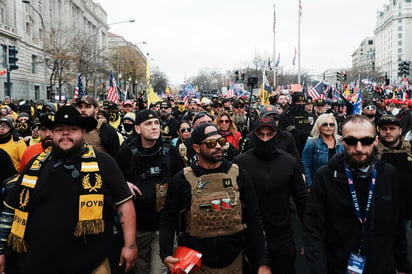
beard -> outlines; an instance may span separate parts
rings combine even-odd
[[[363,168],[367,167],[375,161],[375,154],[376,148],[374,148],[374,150],[369,154],[368,155],[366,159],[362,160],[358,160],[353,157],[355,155],[366,155],[364,154],[350,154],[345,151],[346,160],[348,164],[351,168]]]
[[[213,163],[217,163],[222,161],[223,159],[223,149],[216,149],[215,152],[210,154],[206,153],[202,154],[202,158],[203,158],[207,161]],[[217,152],[221,152],[221,154],[217,155],[216,154]]]
[[[41,141],[42,146],[43,150],[49,147],[53,144],[53,139],[51,138],[45,138],[45,139]]]
[[[67,150],[64,150],[59,147],[54,141],[52,144],[53,158],[61,160],[69,160],[73,158],[79,154],[84,145],[84,141],[83,140],[75,141],[71,140],[75,143],[73,143],[73,147]]]
[[[243,114],[234,114],[233,113],[232,118],[236,125],[237,124],[244,124],[246,121],[245,115]]]

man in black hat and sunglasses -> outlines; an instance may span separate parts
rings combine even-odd
[[[123,266],[127,272],[135,264],[137,253],[135,234],[136,224],[135,212],[132,200],[132,195],[120,170],[113,158],[106,153],[98,151],[85,143],[86,132],[95,128],[97,122],[94,118],[82,116],[74,106],[63,106],[56,113],[53,119],[45,125],[54,132],[52,145],[36,156],[27,164],[18,181],[5,200],[5,209],[1,212],[0,238],[0,273],[6,273],[5,245],[12,250],[11,256],[7,257],[7,273],[109,273],[102,270],[106,269],[110,272],[108,257],[112,249],[113,235],[112,225],[113,221],[113,209],[116,208],[122,227],[124,238],[124,244],[117,257],[117,264]]]
[[[336,155],[330,160],[328,164],[320,168],[314,177],[305,214],[304,225],[304,244],[309,273],[361,273],[368,274],[409,273],[411,269],[407,255],[407,243],[401,205],[401,188],[399,174],[393,166],[377,159],[375,153],[378,142],[375,125],[368,117],[361,115],[351,115],[344,122],[342,126],[342,142],[345,149],[344,153]]]
[[[257,200],[253,185],[247,173],[236,165],[224,159],[223,154],[223,147],[226,142],[214,124],[207,123],[200,125],[194,129],[191,136],[192,146],[198,155],[198,161],[185,168],[173,177],[170,182],[165,204],[160,221],[160,256],[170,271],[180,259],[173,257],[173,246],[175,232],[178,236],[178,245],[194,249],[202,254],[202,265],[199,273],[242,273],[242,254],[247,244],[251,247],[252,255],[250,259],[259,265],[260,273],[270,273],[270,269],[264,259],[264,242],[262,222]]]

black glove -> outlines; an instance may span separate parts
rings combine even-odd
[[[240,152],[244,152],[254,147],[252,142],[250,138],[244,137],[246,138],[241,138],[239,141],[239,149],[242,151]]]

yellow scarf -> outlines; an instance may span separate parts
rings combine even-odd
[[[87,146],[87,150],[82,155],[81,169],[80,171],[82,188],[79,197],[79,219],[74,234],[77,237],[90,234],[98,234],[104,232],[103,208],[104,200],[104,196],[102,193],[102,181],[95,153],[92,147]],[[15,210],[11,231],[8,240],[9,246],[18,253],[27,253],[28,245],[24,238],[30,211],[30,199],[37,183],[41,167],[49,157],[52,151],[51,146],[38,155],[27,172],[23,176],[20,187],[19,202],[19,206]]]

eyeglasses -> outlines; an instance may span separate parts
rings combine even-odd
[[[190,127],[188,128],[181,128],[180,131],[182,133],[187,132],[191,132],[191,128]]]
[[[166,106],[162,106],[162,107],[159,108],[161,109],[168,109],[170,107]]]
[[[372,105],[369,105],[365,107],[362,109],[371,111],[373,110],[376,110],[376,106]]]
[[[206,144],[206,146],[208,149],[215,148],[217,146],[218,142],[220,146],[224,146],[226,143],[226,139],[225,137],[221,137],[217,139],[209,139],[199,144]]]
[[[366,137],[359,139],[352,137],[344,137],[342,140],[348,145],[353,146],[357,145],[358,142],[362,142],[360,143],[364,146],[368,146],[372,144],[375,140],[375,138],[373,137]]]
[[[0,127],[0,129],[6,129],[10,128],[10,126],[5,124],[1,124]]]
[[[240,108],[244,108],[244,105],[236,105],[238,106],[234,106],[234,108],[239,109]]]
[[[224,124],[228,123],[226,124],[228,124],[232,121],[228,120],[220,120],[219,123]]]
[[[325,127],[329,127],[327,126],[331,127],[335,127],[335,123],[322,123],[321,126]]]

